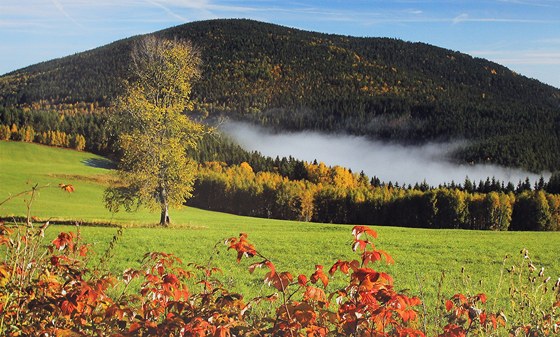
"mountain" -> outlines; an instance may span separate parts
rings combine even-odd
[[[468,162],[489,162],[539,171],[560,169],[560,90],[520,75],[496,63],[422,43],[414,43],[385,38],[362,38],[309,32],[250,20],[211,20],[186,24],[153,33],[161,37],[189,39],[201,50],[203,57],[203,77],[196,85],[193,92],[198,112],[212,116],[225,115],[231,118],[250,121],[283,130],[319,130],[327,132],[343,132],[408,143],[454,140],[466,140],[467,145],[455,153],[456,159]],[[23,68],[0,77],[0,106],[44,110],[56,109],[68,113],[83,111],[103,111],[119,93],[121,80],[126,77],[131,46],[140,37],[132,37],[89,51]]]

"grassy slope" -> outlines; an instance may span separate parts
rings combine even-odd
[[[395,277],[397,289],[409,289],[414,294],[420,294],[421,286],[429,307],[434,307],[438,281],[443,270],[446,274],[444,292],[448,297],[457,291],[486,292],[491,298],[496,293],[503,259],[507,254],[517,259],[521,248],[527,248],[538,264],[546,267],[547,274],[554,279],[560,276],[560,265],[557,261],[560,233],[499,232],[451,230],[431,230],[385,227],[376,227],[379,233],[378,248],[388,251],[397,260],[395,265],[382,267]],[[315,264],[323,264],[328,268],[339,258],[351,258],[355,256],[350,249],[350,226],[304,223],[242,217],[190,208],[172,212],[175,226],[168,229],[131,226],[125,230],[110,267],[115,273],[137,265],[143,253],[150,251],[163,251],[175,253],[185,261],[205,263],[212,254],[212,248],[218,242],[242,232],[249,232],[249,238],[264,255],[275,261],[279,270],[311,274]],[[76,193],[67,194],[57,189],[45,189],[33,206],[33,214],[45,218],[81,219],[124,224],[149,224],[157,221],[158,215],[146,212],[112,215],[104,209],[101,200],[103,185],[82,179],[65,179],[52,175],[63,173],[70,176],[106,177],[110,171],[85,165],[86,160],[102,159],[91,154],[22,143],[0,142],[0,200],[25,189],[27,181],[57,185],[62,182],[75,184]],[[233,252],[225,253],[225,248],[220,244],[220,253],[212,262],[224,270],[223,278],[237,290],[254,295],[272,292],[259,279],[263,273],[256,272],[257,276],[249,276],[246,270],[247,263],[235,264]],[[112,228],[90,226],[81,229],[86,241],[93,243],[96,251],[103,251],[116,230]],[[25,214],[25,207],[20,198],[0,207],[0,216]],[[73,229],[67,225],[52,228],[50,235]],[[463,266],[470,277],[470,282],[459,273]],[[507,294],[507,285],[499,292]]]

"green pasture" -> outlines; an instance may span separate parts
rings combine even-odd
[[[207,211],[188,207],[172,211],[171,216],[174,223],[170,228],[159,228],[152,225],[159,220],[159,214],[146,212],[112,214],[104,209],[102,201],[103,188],[110,182],[111,170],[101,167],[107,164],[103,158],[87,153],[23,143],[0,142],[0,201],[35,184],[56,186],[60,183],[72,183],[77,191],[69,195],[57,188],[44,188],[32,206],[32,214],[42,219],[67,220],[88,223],[117,224],[126,227],[107,268],[116,273],[130,267],[138,267],[144,253],[154,251],[174,253],[186,262],[205,264],[212,258],[212,264],[224,270],[218,277],[235,290],[253,296],[273,293],[261,280],[265,272],[257,270],[253,276],[246,271],[249,261],[235,262],[235,254],[220,243],[214,252],[214,246],[225,239],[246,232],[259,251],[275,263],[278,270],[309,275],[314,271],[316,264],[323,264],[327,270],[336,260],[358,257],[350,250],[351,226],[345,225],[308,223],[252,218]],[[372,226],[378,232],[377,247],[390,253],[396,261],[395,265],[377,267],[394,276],[396,287],[422,297],[430,310],[436,307],[438,284],[444,272],[442,293],[448,297],[457,292],[473,293],[486,292],[493,306],[493,299],[497,297],[496,309],[502,308],[507,311],[508,275],[504,276],[502,285],[498,287],[505,256],[509,256],[505,267],[520,259],[520,249],[527,248],[537,267],[545,266],[545,273],[555,280],[560,276],[558,257],[560,250],[560,233],[468,231],[460,230],[435,230]],[[117,230],[113,227],[85,225],[79,228],[86,242],[92,243],[96,252],[102,253]],[[27,210],[21,197],[0,205],[0,217],[23,216]],[[77,227],[69,225],[50,226],[50,237],[61,231],[74,231]],[[334,287],[341,284],[342,273],[332,281]]]

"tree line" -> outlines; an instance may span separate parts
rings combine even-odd
[[[67,114],[54,110],[35,110],[0,107],[0,139],[33,142],[48,145],[73,148],[83,150],[102,155],[110,155],[115,153],[116,130],[114,130],[113,125],[108,122],[108,114]]]
[[[255,172],[248,163],[233,165],[217,162],[208,162],[200,165],[193,196],[187,203],[192,206],[243,215],[304,221],[343,223],[381,224],[385,225],[428,228],[555,231],[560,230],[560,195],[548,192],[545,188],[534,190],[523,182],[517,191],[493,191],[486,193],[466,190],[463,186],[422,188],[418,186],[404,188],[389,184],[377,184],[363,173],[357,174],[339,166],[329,167],[322,163],[304,163],[307,179],[293,180],[275,172],[265,171]],[[550,181],[552,187],[560,176],[554,175]]]
[[[40,132],[36,132],[33,127],[28,125],[18,128],[16,124],[12,124],[12,126],[4,125],[0,124],[0,140],[9,140],[27,142],[33,142],[46,145],[58,147],[71,148],[82,152],[86,146],[86,141],[84,136],[80,134],[67,134],[61,131],[52,131],[52,130]]]

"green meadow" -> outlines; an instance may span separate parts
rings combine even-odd
[[[243,232],[248,233],[249,239],[261,253],[273,261],[280,271],[288,270],[295,275],[303,273],[309,276],[314,270],[316,264],[323,264],[327,270],[336,260],[358,257],[351,250],[351,226],[346,225],[307,223],[243,217],[187,207],[170,212],[173,225],[169,228],[159,228],[154,225],[159,219],[159,214],[141,210],[135,213],[120,213],[112,214],[105,209],[102,200],[103,189],[114,179],[105,159],[92,154],[32,144],[0,141],[0,202],[36,184],[53,186],[41,190],[32,205],[31,214],[44,221],[50,219],[53,224],[47,235],[52,238],[60,231],[74,231],[79,228],[68,223],[78,223],[81,234],[85,241],[92,244],[99,256],[104,252],[117,229],[106,225],[123,226],[123,234],[114,250],[109,265],[103,267],[117,274],[130,267],[138,267],[145,252],[160,251],[177,254],[184,262],[211,263],[223,270],[219,278],[235,290],[253,296],[270,294],[274,291],[262,283],[263,271],[257,270],[253,276],[246,271],[249,261],[235,262],[235,253],[226,249],[223,240]],[[387,251],[396,260],[394,265],[381,265],[377,268],[388,272],[394,277],[396,288],[421,297],[432,311],[436,306],[440,280],[444,280],[440,292],[448,298],[457,292],[475,294],[484,291],[490,299],[490,305],[508,311],[508,275],[501,273],[504,266],[508,267],[521,258],[520,249],[527,248],[534,263],[539,268],[544,265],[546,274],[556,281],[560,276],[560,264],[557,259],[560,249],[560,232],[506,232],[414,229],[395,227],[372,226],[378,233],[377,248]],[[26,215],[25,197],[19,197],[0,205],[0,216],[10,222],[12,217]],[[57,187],[59,183],[73,184],[75,193],[66,193]],[[332,291],[342,278],[342,274],[336,274],[330,287]]]

